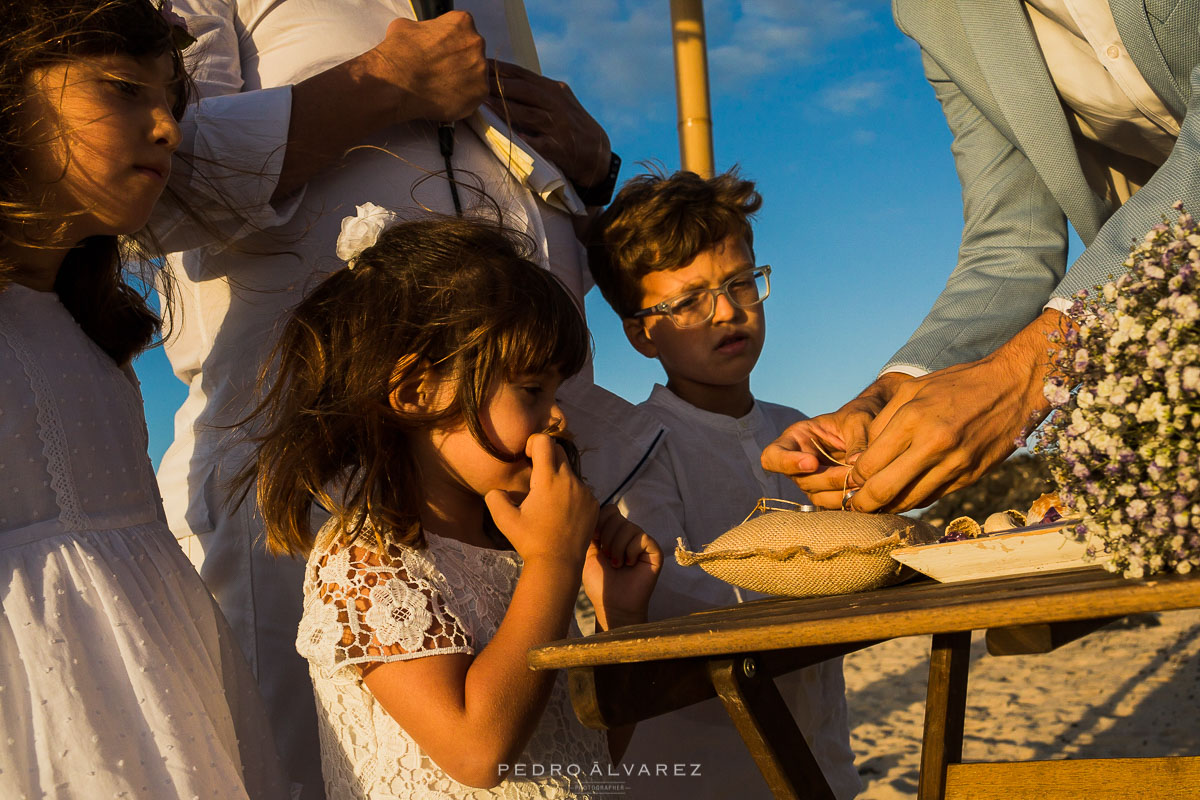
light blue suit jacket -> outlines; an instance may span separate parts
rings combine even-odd
[[[1120,273],[1132,241],[1141,238],[1178,200],[1200,215],[1200,0],[1109,0],[1122,42],[1147,83],[1174,113],[1184,117],[1181,133],[1170,157],[1142,189],[1115,211],[1089,187],[1082,170],[1066,117],[1020,0],[893,0],[893,14],[901,30],[921,45],[926,76],[934,88],[954,136],[952,150],[963,191],[964,227],[957,265],[926,319],[884,370],[903,364],[933,370],[980,358],[994,350],[1034,319],[1051,296],[1068,297]],[[1067,271],[1068,219],[1087,247]]]

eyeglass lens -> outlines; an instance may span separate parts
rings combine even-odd
[[[669,312],[674,322],[680,327],[688,327],[701,324],[711,319],[715,312],[717,294],[724,294],[734,306],[747,309],[763,301],[769,292],[769,282],[767,270],[760,268],[753,270],[748,270],[733,276],[716,289],[699,290],[680,296],[670,305]]]

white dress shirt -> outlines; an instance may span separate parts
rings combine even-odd
[[[232,247],[222,242],[174,256],[180,294],[166,351],[177,376],[189,386],[189,395],[175,418],[175,439],[161,462],[159,479],[171,527],[179,537],[211,530],[211,472],[222,457],[217,451],[228,439],[227,427],[245,416],[256,378],[282,317],[323,274],[344,266],[332,253],[342,218],[364,201],[420,213],[423,208],[453,213],[434,124],[418,121],[383,131],[348,156],[344,164],[313,179],[299,195],[274,208],[266,202],[274,188],[259,179],[255,185],[265,196],[237,200],[256,226],[271,228],[268,234],[249,235]],[[365,0],[352,9],[322,0],[252,0],[236,4],[236,17],[225,0],[181,0],[175,7],[186,16],[203,55],[194,74],[201,96],[227,95],[296,83],[378,45],[391,19],[412,16],[407,0]],[[509,216],[509,223],[531,234],[540,259],[581,299],[589,284],[584,252],[567,215],[543,203],[507,176],[504,168],[466,124],[456,126],[455,173],[465,184],[475,179]],[[253,173],[277,171],[286,143],[290,104],[282,89],[260,95],[264,103],[206,110],[203,145],[198,155],[216,165],[237,161]],[[503,4],[477,0],[456,5],[472,12],[492,56],[510,56]],[[265,150],[270,161],[255,160]]]

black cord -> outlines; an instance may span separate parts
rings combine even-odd
[[[438,127],[438,135],[440,151],[443,156],[453,204],[457,217],[463,217],[463,211],[456,181],[452,165],[452,158],[455,142],[454,123],[441,123]]]
[[[453,205],[457,216],[462,217],[463,211],[452,164],[455,142],[454,122],[438,124],[439,149],[443,157]],[[454,10],[454,0],[414,0],[412,5],[417,21],[427,21]]]

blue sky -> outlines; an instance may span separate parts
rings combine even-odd
[[[716,168],[738,165],[744,175],[757,181],[765,202],[755,227],[757,261],[773,265],[766,348],[751,382],[757,397],[795,406],[810,414],[832,410],[861,389],[920,322],[953,267],[963,218],[946,123],[922,73],[918,48],[893,26],[889,3],[854,0],[706,0]],[[636,173],[638,161],[653,160],[672,170],[679,166],[668,0],[526,1],[544,73],[568,81],[579,98],[607,128],[615,150],[624,158],[623,179]],[[596,382],[634,402],[644,399],[663,374],[657,364],[632,351],[615,317],[595,290],[588,296],[587,311],[596,342]],[[150,435],[150,454],[156,466],[172,437],[173,414],[186,395],[159,348],[142,356],[136,365],[143,384]]]

